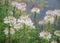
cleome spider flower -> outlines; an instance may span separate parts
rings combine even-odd
[[[46,10],[46,15],[52,15],[52,17],[54,13],[53,10],[48,10],[47,12]]]
[[[36,12],[37,13],[41,12],[40,11],[40,8],[36,6],[34,6],[31,10],[32,13]]]
[[[16,6],[17,9],[23,11],[27,10],[26,9],[27,4],[24,2],[19,2],[21,3],[17,3]]]
[[[9,32],[10,32],[10,33],[11,35],[15,34],[15,30],[12,28],[10,28],[10,31],[7,29],[9,28],[5,28],[5,30],[3,31],[6,36],[8,36]]]
[[[60,37],[60,30],[56,30],[54,33],[55,35]]]
[[[15,23],[16,22],[16,18],[12,16],[9,16],[8,18],[10,22]]]
[[[12,16],[9,16],[4,18],[4,23],[9,24],[7,23],[11,23],[15,24],[16,22],[16,18]]]
[[[13,1],[12,2],[12,6],[17,8],[17,9],[22,11],[26,11],[26,7],[28,5],[24,2],[19,2],[21,3]]]
[[[16,22],[18,23],[16,23],[13,25],[16,30],[18,30],[23,27],[22,23]]]
[[[47,24],[49,21],[52,25],[54,22],[55,18],[53,16],[49,15],[48,15],[44,17],[44,20]]]
[[[53,41],[50,43],[59,43],[57,41]]]
[[[48,40],[52,37],[51,36],[50,32],[46,31],[43,31],[39,33],[41,35],[39,36],[45,39],[49,39]]]
[[[4,19],[4,23],[8,24],[9,22],[9,21],[8,17],[5,17]]]
[[[6,36],[7,34],[7,37],[9,32],[7,31],[9,31],[8,28],[4,28],[6,29],[3,31]]]
[[[41,24],[46,24],[44,20],[39,21],[39,25],[40,24],[43,25]]]
[[[14,1],[12,1],[11,4],[14,8],[18,2]]]
[[[55,10],[53,11],[54,15],[58,15],[56,16],[60,17],[60,10]]]
[[[54,9],[56,10],[48,10],[46,13],[46,15],[58,16],[59,18],[60,14],[60,10]]]
[[[18,18],[18,22],[26,24],[27,26],[34,27],[32,20],[30,19],[28,15],[21,15],[19,19]]]

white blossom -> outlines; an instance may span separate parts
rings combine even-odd
[[[18,2],[12,1],[12,3],[11,3],[14,8]]]
[[[57,15],[59,18],[60,14],[60,10],[54,10],[53,14],[54,13],[53,15]]]
[[[10,28],[10,33],[11,35],[15,34],[15,30],[12,28]]]
[[[34,27],[33,24],[32,20],[30,19],[28,15],[23,16],[23,14],[18,20],[18,22],[26,24],[28,26]]]
[[[15,23],[16,25],[16,18],[12,16],[9,16],[4,18],[4,23],[7,24],[9,23],[10,26],[14,26]]]
[[[16,6],[18,10],[25,11],[26,9],[26,3],[22,2],[21,3],[17,3]]]
[[[56,10],[58,9],[54,10],[48,10],[46,13],[46,15],[50,15],[55,16],[57,15],[59,18],[60,14],[60,10]]]
[[[50,32],[43,31],[41,32],[40,33],[40,37],[43,37],[45,39],[50,39],[51,37],[51,36]]]
[[[28,5],[24,2],[19,2],[21,3],[13,1],[12,2],[12,6],[16,6],[17,9],[22,11],[26,11],[26,7]]]
[[[22,27],[22,24],[18,22],[19,23],[14,24],[14,28],[18,30],[19,29]]]
[[[50,43],[59,43],[57,41],[53,41]]]
[[[13,15],[13,11],[9,11],[10,14]]]
[[[48,15],[50,14],[51,15],[55,14],[53,12],[53,10],[49,10],[45,13]]]
[[[60,30],[56,30],[54,33],[55,35],[60,37]]]
[[[9,22],[14,24],[15,22],[16,24],[16,18],[12,16],[8,16]]]
[[[31,12],[35,13],[33,12],[39,13],[40,12],[40,8],[36,7],[33,7],[31,11]]]
[[[7,27],[4,31],[4,33],[7,37],[9,33],[10,32],[11,35],[13,35],[15,32],[16,31],[12,28],[10,28],[10,30],[9,32],[9,30]]]
[[[25,2],[21,2],[20,4],[22,7],[26,7],[27,6]]]
[[[5,17],[4,19],[4,23],[8,24],[9,22],[8,17]]]
[[[22,7],[17,7],[17,9],[22,11],[26,11],[26,8]]]
[[[38,24],[42,24],[41,25],[46,23],[44,22],[46,21],[42,20],[38,22],[40,23]]]
[[[55,19],[53,16],[49,15],[47,16],[45,16],[44,19],[46,23],[51,22],[49,23],[53,24]]]
[[[8,36],[9,31],[7,27],[4,31],[4,34]]]

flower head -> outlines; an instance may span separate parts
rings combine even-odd
[[[54,33],[55,35],[60,37],[60,30],[56,30]]]
[[[55,19],[53,16],[49,15],[47,16],[45,16],[44,19],[46,23],[51,22],[49,23],[53,24]]]
[[[8,24],[9,22],[8,17],[5,17],[4,19],[4,23]]]
[[[59,18],[60,14],[60,10],[56,10],[52,11],[53,10],[48,10],[46,13],[46,15],[50,15],[55,16],[57,15]]]
[[[10,30],[9,32],[9,30],[8,28],[5,28],[4,33],[7,37],[9,33],[10,32],[11,35],[13,35],[15,32],[16,31],[12,28],[10,28]]]
[[[4,18],[4,23],[14,23],[12,24],[16,23],[16,18],[12,16],[9,16]]]
[[[9,32],[8,28],[7,27],[4,31],[4,33],[7,37]]]
[[[20,2],[22,3],[17,3],[16,6],[18,10],[25,11],[26,9],[26,3],[24,2]]]
[[[40,37],[43,37],[45,39],[50,39],[51,37],[51,36],[50,32],[44,31],[42,32],[40,32]]]
[[[44,22],[46,21],[42,20],[38,22],[40,23],[38,24],[42,24],[41,25],[46,23]]]
[[[20,3],[22,7],[26,7],[27,6],[25,2],[20,2]]]
[[[10,16],[8,17],[9,21],[13,23],[14,22],[16,22],[16,18],[12,16]]]
[[[50,43],[59,43],[57,41],[53,41]]]
[[[30,19],[28,15],[22,15],[18,20],[18,22],[26,24],[28,26],[34,27],[33,24],[32,20]]]
[[[10,28],[10,33],[11,35],[15,34],[15,30],[12,28]]]
[[[31,12],[32,12],[35,13],[33,12],[39,13],[40,12],[40,8],[35,6],[35,7],[32,8]]]
[[[57,15],[59,18],[60,14],[60,10],[54,10],[54,15]]]
[[[9,11],[10,14],[13,15],[13,11]]]
[[[14,23],[14,27],[17,31],[18,30],[22,27],[22,24],[18,22],[15,24]]]
[[[28,15],[21,15],[19,19],[18,18],[18,22],[24,22],[28,19]]]
[[[12,1],[12,3],[11,3],[14,8],[18,2]]]
[[[48,10],[46,13],[47,15],[51,14],[49,15],[53,15],[53,11],[52,10]]]

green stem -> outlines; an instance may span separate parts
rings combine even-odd
[[[8,35],[9,39],[9,43],[11,42],[10,37],[10,25],[9,27],[9,31]]]
[[[14,18],[15,16],[15,8],[14,6],[13,13]]]
[[[20,11],[20,15],[18,16],[22,15],[21,9]]]
[[[41,31],[45,30],[44,29],[44,27],[42,23],[40,30]]]
[[[25,40],[26,37],[25,36],[26,36],[26,32],[25,34],[26,30],[25,32],[26,26],[27,25],[23,24],[23,36],[24,34],[23,38],[24,37],[23,42],[25,43],[26,42],[26,38]]]
[[[4,5],[6,12],[6,16],[8,16],[8,11],[10,6],[9,5],[9,0],[5,0],[5,7]]]
[[[51,31],[50,28],[51,30],[50,22],[50,20],[47,24],[47,29],[45,30],[50,31]]]
[[[34,24],[37,29],[37,23],[36,19],[37,13],[35,11],[34,16]]]
[[[54,32],[57,28],[57,24],[58,18],[56,14],[54,24],[54,30],[53,30]]]
[[[10,25],[8,31],[9,32],[8,35],[8,37],[6,37],[5,43],[10,43]]]

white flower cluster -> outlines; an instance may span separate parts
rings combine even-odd
[[[18,17],[17,21],[16,18],[12,16],[5,17],[4,19],[4,23],[7,24],[9,23],[11,27],[14,27],[11,30],[12,33],[10,34],[12,34],[16,31],[12,30],[14,29],[18,30],[23,27],[23,23],[24,24],[30,27],[35,28],[35,26],[34,26],[32,21],[29,17],[28,15],[23,16],[25,15],[21,15],[19,19]],[[10,30],[6,29],[4,31],[6,35],[8,35],[8,31]]]
[[[28,5],[24,2],[19,2],[21,3],[13,1],[12,2],[12,6],[15,6],[18,10],[25,11],[26,11],[26,7]],[[34,6],[31,10],[32,13],[37,12],[35,13],[40,13],[40,8],[38,6]]]
[[[26,3],[24,2],[19,3],[14,1],[12,1],[12,6],[15,6],[18,10],[25,11],[26,9]]]
[[[50,43],[59,43],[57,41],[53,41]]]
[[[40,37],[41,37],[48,40],[52,37],[51,36],[50,32],[46,31],[42,31],[41,33],[40,31]]]
[[[16,18],[12,16],[9,16],[4,18],[4,23],[7,23],[5,24],[10,23],[11,25],[11,23],[15,24],[16,22]]]
[[[55,35],[60,37],[60,30],[56,30],[54,33]]]
[[[40,8],[38,7],[33,7],[31,11],[33,14],[34,12],[39,13],[40,12]]]
[[[13,25],[16,30],[18,30],[23,27],[22,23],[16,22],[18,23],[16,23]]]
[[[55,20],[55,16],[60,17],[60,10],[54,10],[53,12],[52,10],[49,10],[46,12],[46,16],[44,17],[43,22],[47,23],[50,22],[50,24],[53,24]],[[39,22],[40,22],[40,21]],[[42,23],[42,22],[41,22]],[[39,24],[40,24],[40,23]],[[44,23],[43,24],[44,24]]]
[[[43,25],[41,24],[46,24],[44,20],[39,21],[39,25],[40,24]]]
[[[60,10],[56,10],[52,11],[53,10],[48,10],[46,13],[46,15],[43,20],[39,21],[39,24],[44,24],[50,22],[50,24],[53,24],[55,20],[55,16],[60,17]],[[50,39],[52,34],[50,34],[50,32],[43,31],[41,32],[40,33],[40,37],[42,37],[46,39]],[[59,30],[57,31],[54,32],[55,35],[60,37],[60,31]],[[56,41],[52,41],[51,43],[58,43]]]
[[[60,10],[56,10],[58,9],[54,10],[49,10],[45,13],[48,15],[56,16],[56,14],[59,18],[60,14]]]
[[[44,17],[44,20],[47,24],[49,21],[52,25],[54,22],[55,18],[53,16],[49,15],[48,15]]]
[[[18,22],[23,23],[29,26],[34,28],[36,26],[34,26],[32,21],[29,17],[28,15],[22,15],[18,20]]]
[[[51,23],[49,24],[53,24],[55,20],[55,18],[53,16],[49,15],[47,15],[47,17],[46,15],[42,21],[39,21],[39,24],[45,24],[49,22]]]
[[[8,38],[9,31],[11,35],[15,34],[15,30],[12,28],[10,28],[10,32],[8,28],[5,28],[4,33]]]
[[[25,15],[21,15],[19,19],[18,17],[17,21],[16,18],[12,16],[5,17],[4,19],[4,23],[7,24],[9,23],[11,27],[13,24],[14,28],[21,28],[23,23],[31,27],[34,27],[33,24],[32,20],[30,19],[28,15],[23,16]]]

